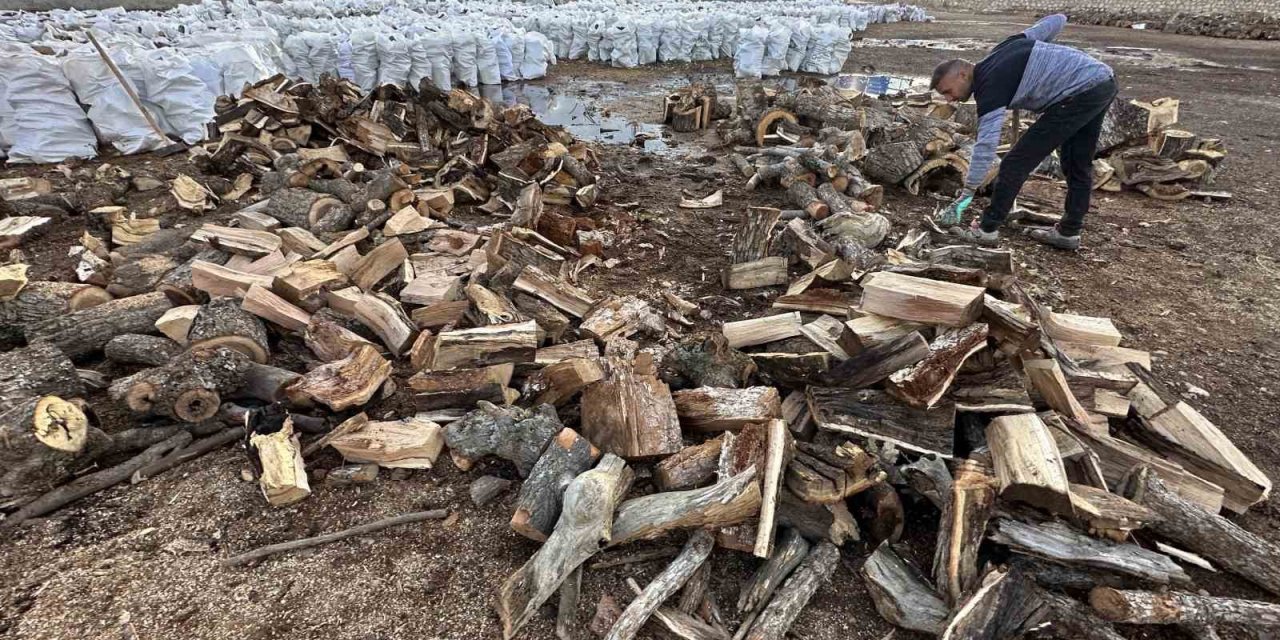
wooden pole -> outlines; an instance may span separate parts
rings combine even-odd
[[[86,33],[88,38],[136,107],[141,113],[154,132],[163,140],[168,142],[168,138],[164,132],[159,126],[151,113],[146,109],[133,87],[127,80],[104,48],[89,29]]]

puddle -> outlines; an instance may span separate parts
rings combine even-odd
[[[663,125],[639,122],[633,119],[608,113],[595,102],[558,89],[539,84],[520,83],[504,85],[484,85],[480,87],[482,96],[496,103],[508,106],[519,104],[527,105],[539,119],[548,124],[562,126],[576,138],[610,144],[632,144],[638,137],[643,138],[643,149],[652,152],[664,152],[670,150],[669,145],[661,138],[665,129]]]

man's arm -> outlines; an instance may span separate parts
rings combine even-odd
[[[994,161],[1002,130],[1006,108],[999,107],[979,117],[978,130],[970,159],[968,174],[965,180],[965,188],[975,190],[981,185]]]
[[[1047,16],[1023,32],[1026,37],[1033,40],[1048,42],[1052,42],[1066,25],[1068,18],[1063,14],[1056,14]]]

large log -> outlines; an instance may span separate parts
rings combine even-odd
[[[605,637],[605,640],[632,640],[644,624],[663,602],[675,594],[706,561],[714,548],[714,538],[707,531],[699,530],[692,534],[679,555],[657,576],[645,587],[641,594],[634,599],[619,617]]]
[[[210,419],[216,415],[224,398],[243,386],[251,361],[243,354],[231,348],[221,346],[210,348],[196,348],[183,353],[162,366],[145,370],[114,382],[109,390],[112,399],[125,405],[133,412],[146,415],[158,415],[186,422],[195,423]]]
[[[953,450],[955,415],[955,405],[947,400],[927,410],[902,405],[882,391],[866,390],[850,391],[837,388],[809,387],[807,392],[810,410],[819,427],[825,430],[888,441],[910,450],[950,457]]]
[[[72,360],[79,360],[101,350],[110,339],[118,335],[129,333],[148,333],[154,331],[155,322],[173,305],[163,293],[157,292],[115,300],[60,316],[50,316],[45,320],[28,326],[24,331],[28,343],[47,341],[58,347]]]
[[[986,438],[1003,498],[1027,503],[1060,514],[1071,515],[1073,511],[1069,481],[1053,436],[1048,429],[1034,413],[996,417],[986,428]]]
[[[828,542],[819,542],[810,552],[802,562],[781,586],[770,602],[756,619],[746,636],[746,640],[782,640],[818,588],[830,578],[839,563],[840,553],[836,546]]]
[[[90,424],[87,416],[76,404],[53,394],[26,398],[0,414],[0,497],[6,502],[15,496],[43,492],[68,479],[95,445],[99,447],[108,438]]]
[[[182,349],[178,344],[166,337],[137,334],[124,334],[111,339],[104,347],[104,355],[111,361],[122,364],[140,364],[150,366],[161,366],[180,353]]]
[[[450,423],[446,430],[446,440],[455,463],[464,470],[469,469],[476,460],[487,455],[497,455],[514,463],[521,477],[528,477],[547,444],[563,429],[552,405],[542,405],[533,410],[495,405],[481,400],[476,409],[457,421]]]
[[[575,477],[590,468],[600,456],[600,451],[574,430],[565,428],[550,441],[521,487],[516,503],[516,508],[510,523],[513,530],[531,539],[541,542],[546,540],[553,530],[561,511],[561,501],[565,490]]]
[[[950,606],[957,607],[976,586],[979,577],[977,559],[977,554],[995,503],[996,481],[980,463],[964,459],[956,466],[954,480],[941,514],[933,564],[933,576],[938,590]]]
[[[887,543],[882,543],[864,563],[861,571],[874,604],[881,616],[896,626],[933,635],[940,635],[945,628],[950,611],[946,604],[928,583],[918,569],[906,561]]]
[[[532,557],[503,583],[499,593],[497,608],[502,625],[504,639],[511,639],[539,608],[584,561],[599,550],[601,541],[608,541],[612,538],[613,514],[618,498],[617,489],[626,467],[624,460],[607,453],[595,468],[580,475],[571,482],[564,495],[562,515],[551,535]]]
[[[1121,492],[1127,498],[1154,511],[1160,518],[1148,525],[1150,531],[1216,563],[1221,567],[1249,580],[1274,594],[1280,594],[1280,546],[1246,530],[1215,513],[1208,513],[1195,503],[1177,494],[1149,468],[1142,468],[1132,474]]]
[[[752,467],[733,477],[706,488],[653,494],[629,500],[620,505],[614,523],[613,535],[610,547],[641,539],[652,539],[679,528],[723,527],[739,523],[757,512],[761,503],[761,494],[756,469]]]
[[[745,389],[730,389],[711,387],[701,387],[694,389],[676,391],[672,395],[681,425],[686,431],[709,432],[740,429],[749,424],[760,424],[781,417],[781,405],[777,390],[773,387],[749,387]]]
[[[895,185],[901,182],[914,172],[924,161],[918,145],[910,140],[877,145],[871,148],[864,161],[863,172],[867,177],[876,182],[888,185]]]
[[[85,393],[85,388],[73,363],[57,346],[47,342],[36,342],[27,347],[0,353],[0,412],[8,411],[31,398],[46,395],[54,395],[66,398],[82,397]]]
[[[741,264],[760,260],[768,256],[773,230],[781,214],[779,209],[764,207],[748,207],[744,213],[735,232],[731,249],[731,264]]]
[[[1014,552],[1050,560],[1062,564],[1074,564],[1138,578],[1159,584],[1186,583],[1191,580],[1183,569],[1167,556],[1136,546],[1091,538],[1060,522],[1048,522],[1032,524],[1005,518],[996,519],[989,539],[1011,548]]]
[[[8,300],[0,301],[0,337],[16,339],[21,338],[24,328],[46,319],[58,317],[102,304],[111,300],[112,296],[100,287],[81,283],[39,281],[27,283],[17,295]]]
[[[617,357],[604,358],[605,378],[586,387],[582,392],[581,409],[583,435],[603,450],[628,458],[645,458],[675,453],[681,449],[681,432],[675,405],[667,384],[658,379],[648,367]]]
[[[1239,624],[1254,629],[1279,627],[1280,623],[1280,605],[1267,602],[1197,595],[1188,593],[1121,590],[1108,587],[1096,587],[1090,592],[1089,601],[1093,608],[1108,621],[1129,624],[1183,624],[1200,625]]]

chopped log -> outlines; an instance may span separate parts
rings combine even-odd
[[[443,448],[444,442],[443,430],[439,424],[427,419],[416,417],[408,417],[400,420],[368,422],[360,429],[338,435],[329,440],[327,444],[335,449],[348,461],[362,463],[372,463],[384,468],[430,469]]]
[[[406,388],[410,391],[416,408],[423,411],[456,407],[469,408],[481,400],[501,404],[506,404],[506,392],[514,370],[514,365],[507,363],[481,368],[467,368],[433,371],[421,371],[405,381]]]
[[[631,362],[619,357],[609,357],[604,360],[604,379],[586,387],[582,392],[581,409],[583,435],[603,450],[628,458],[646,458],[675,453],[681,449],[681,433],[676,408],[668,386],[650,372],[641,370]]]
[[[348,205],[341,200],[330,195],[307,189],[291,187],[274,191],[261,212],[276,219],[289,226],[307,229],[317,233],[336,231],[348,227],[354,218],[354,213]]]
[[[987,287],[999,289],[1014,281],[1012,250],[984,248],[965,244],[967,245],[951,245],[918,251],[917,258],[931,263],[944,264],[965,268],[980,269],[988,275]]]
[[[787,284],[789,280],[787,259],[779,256],[773,256],[754,261],[729,265],[722,273],[722,283],[725,288],[732,290],[743,290]]]
[[[429,305],[456,300],[463,297],[462,276],[448,276],[438,273],[430,273],[415,278],[400,291],[400,299],[404,304],[423,305]],[[506,322],[513,321],[514,317]],[[467,285],[469,289],[473,285]]]
[[[1050,359],[1039,359],[1023,361],[1023,370],[1032,386],[1040,395],[1048,406],[1063,415],[1083,424],[1089,424],[1089,416],[1069,388],[1057,361]]]
[[[353,311],[354,318],[377,334],[394,356],[403,355],[414,340],[417,334],[416,328],[397,301],[383,293],[375,293],[361,295]],[[331,299],[330,306],[334,306]]]
[[[1248,531],[1215,513],[1206,512],[1198,505],[1172,491],[1169,485],[1148,468],[1139,468],[1136,473],[1131,474],[1121,492],[1127,498],[1154,511],[1158,517],[1146,527],[1153,533],[1214,562],[1220,566],[1262,587],[1273,594],[1280,594],[1280,546]]]
[[[228,347],[241,353],[258,363],[267,363],[269,352],[266,330],[261,320],[238,306],[235,298],[217,298],[204,305],[196,315],[188,332],[188,344],[190,349],[203,348]]]
[[[763,468],[768,452],[768,443],[766,426],[759,424],[751,424],[735,433],[726,433],[717,467],[718,480],[722,482],[739,474],[752,469],[756,470],[762,493],[764,486],[760,472]],[[741,551],[754,551],[754,542],[758,534],[758,518],[753,514],[740,523],[721,528],[717,533],[718,546]]]
[[[377,348],[369,344],[362,344],[355,347],[347,357],[320,365],[284,388],[284,392],[291,402],[305,405],[311,402],[318,402],[335,411],[361,406],[368,402],[388,378],[391,372],[391,363],[381,356]]]
[[[790,313],[725,323],[721,330],[731,349],[762,344],[799,336],[803,325],[799,312]]]
[[[813,288],[797,294],[788,294],[778,297],[771,306],[775,308],[825,314],[843,317],[854,308],[857,302],[849,293],[835,289]],[[843,332],[843,327],[827,330],[834,334],[832,338],[838,337],[839,333]],[[839,322],[834,318],[828,316],[829,320]]]
[[[469,489],[469,494],[473,504],[478,507],[483,507],[489,504],[495,498],[510,488],[512,481],[507,479],[486,475],[471,482]]]
[[[617,500],[616,491],[626,463],[614,455],[605,455],[593,470],[582,473],[571,482],[564,495],[562,515],[550,537],[525,564],[505,581],[500,590],[497,607],[503,630],[503,639],[510,640],[539,608],[584,561],[599,550],[601,541],[610,541],[612,525],[611,521]]]
[[[652,335],[664,335],[666,330],[662,317],[644,301],[633,296],[611,297],[597,304],[588,312],[579,326],[579,331],[603,344],[619,338],[627,338],[639,331]]]
[[[939,636],[945,629],[950,610],[917,568],[906,561],[888,543],[881,543],[863,565],[861,571],[868,591],[877,610],[883,618],[898,627]]]
[[[285,388],[299,378],[299,374],[280,368],[250,362],[240,389],[234,392],[234,396],[251,398],[270,403],[281,402],[286,400]]]
[[[202,305],[183,305],[185,306],[174,307],[164,313],[155,323],[155,328],[176,343],[183,346],[187,346],[190,328]]]
[[[953,449],[954,405],[948,401],[942,402],[927,410],[904,406],[880,391],[862,390],[851,392],[845,389],[810,387],[807,392],[811,412],[819,427],[825,430],[892,442],[909,450],[940,455],[949,458]]]
[[[535,364],[542,365],[548,365],[574,358],[594,359],[600,356],[600,350],[594,341],[587,339],[539,348],[535,355]]]
[[[950,497],[954,481],[948,468],[944,462],[937,457],[923,456],[913,462],[899,467],[899,471],[906,480],[909,486],[932,503],[936,507],[940,510],[944,509]]]
[[[1073,598],[1037,587],[1037,596],[1043,603],[1046,613],[1046,620],[1029,634],[1033,637],[1056,638],[1062,640],[1122,640],[1123,638],[1110,623],[1094,614],[1091,609]]]
[[[737,430],[749,424],[762,424],[781,417],[781,406],[777,390],[772,387],[751,387],[744,389],[731,389],[711,387],[701,387],[694,389],[678,391],[672,394],[682,428],[696,432],[710,432],[730,430]]]
[[[830,369],[831,355],[825,351],[806,353],[755,353],[749,354],[757,368],[760,379],[766,384],[785,387],[800,388],[823,375]]]
[[[434,356],[428,366],[432,369],[446,369],[462,366],[483,366],[506,363],[533,362],[537,346],[537,324],[533,321],[441,332],[436,339]]]
[[[415,309],[411,312],[410,316],[415,325],[423,330],[436,329],[449,325],[455,325],[462,320],[471,305],[468,299],[458,300],[434,303],[428,306]]]
[[[1188,593],[1123,590],[1100,586],[1093,589],[1089,596],[1090,605],[1108,621],[1129,624],[1191,624],[1198,625],[1239,624],[1254,628],[1280,627],[1280,605],[1258,601],[1197,595]]]
[[[212,247],[232,254],[260,258],[280,249],[282,242],[279,236],[269,231],[258,231],[208,224],[204,224],[190,236],[192,241],[205,243]]]
[[[1159,584],[1186,583],[1191,580],[1181,567],[1165,555],[1136,546],[1091,538],[1061,522],[1046,522],[1034,524],[999,517],[994,523],[989,539],[1009,547],[1014,552],[1046,559],[1060,564],[1079,565],[1133,577]]]
[[[636,540],[657,538],[675,529],[690,528],[722,527],[739,523],[757,512],[761,503],[761,494],[756,469],[753,467],[709,487],[684,491],[665,492],[627,500],[620,505],[614,521],[613,532],[609,545],[615,546]]]
[[[159,415],[190,423],[196,423],[213,418],[217,413],[223,399],[242,386],[251,361],[241,353],[225,346],[194,348],[177,356],[162,366],[146,370],[114,382],[109,390],[112,399],[123,404],[136,413]]]
[[[797,452],[786,472],[786,485],[798,496],[808,502],[827,504],[835,503],[869,488],[885,479],[885,473],[879,470],[876,459],[854,444],[846,442],[833,447],[797,442]]]
[[[311,323],[306,329],[304,335],[304,341],[306,345],[321,361],[330,362],[347,357],[356,346],[363,344],[372,344],[366,339],[333,320],[330,312],[323,311],[313,314]]]
[[[918,332],[911,332],[900,337],[859,350],[856,354],[838,364],[814,381],[825,385],[853,389],[867,387],[898,372],[908,373],[914,371],[913,367],[925,360],[933,352],[930,346]]]
[[[553,406],[545,405],[529,410],[517,407],[499,406],[480,400],[477,408],[459,420],[450,423],[446,429],[446,440],[455,463],[465,471],[477,460],[487,455],[497,455],[514,463],[521,477],[528,476],[548,442],[563,429]]]
[[[929,344],[927,356],[909,368],[898,371],[892,374],[886,387],[892,395],[914,406],[929,408],[939,401],[950,386],[960,368],[967,359],[986,345],[988,326],[982,323],[976,323],[964,328],[944,330]],[[869,353],[864,351],[859,356]]]
[[[701,444],[684,448],[654,465],[653,480],[655,487],[661,491],[668,491],[697,488],[714,481],[724,439],[718,436]]]
[[[73,363],[59,348],[49,342],[33,342],[29,346],[0,353],[0,412],[8,411],[34,397],[54,395],[66,398],[84,397],[86,391]]]
[[[759,514],[759,520],[756,526],[757,533],[753,550],[754,556],[766,558],[771,555],[774,542],[779,496],[783,483],[783,470],[788,467],[793,455],[793,443],[784,420],[775,419],[768,422],[765,426],[766,435],[765,454],[761,484],[762,501]]]
[[[996,495],[996,481],[981,464],[970,460],[961,460],[955,468],[955,477],[942,510],[933,564],[933,575],[937,588],[950,607],[958,606],[977,585],[978,575],[977,554],[993,509]]]
[[[466,284],[465,295],[472,303],[475,309],[471,316],[478,326],[510,323],[525,320],[513,302],[502,296],[475,282]]]
[[[818,588],[828,581],[839,563],[840,556],[838,548],[827,541],[817,543],[801,563],[782,585],[769,603],[757,618],[746,636],[746,640],[782,640],[789,629]]]
[[[788,488],[784,487],[780,492],[779,497],[778,524],[796,529],[803,537],[812,542],[827,540],[839,546],[851,541],[859,541],[860,535],[858,525],[844,502],[823,505],[804,501]]]
[[[691,338],[681,342],[668,352],[663,361],[663,367],[684,379],[692,386],[705,386],[739,388],[745,386],[748,378],[757,369],[751,358],[729,345],[726,337],[721,334],[712,334],[704,338]]]
[[[578,318],[583,318],[595,302],[587,292],[545,272],[532,264],[522,270],[512,285],[515,289],[535,296]]]
[[[916,142],[904,141],[876,145],[870,149],[863,165],[863,173],[874,182],[889,185],[899,184],[916,170],[925,161]]]
[[[869,543],[878,544],[884,541],[895,543],[899,541],[905,524],[905,512],[899,495],[892,485],[886,482],[879,482],[871,485],[864,491],[858,493],[853,497],[854,513],[858,516]]]
[[[311,314],[295,306],[285,299],[277,295],[268,289],[258,285],[252,285],[241,301],[241,309],[290,331],[303,331],[308,327],[311,321]]]
[[[1042,622],[1044,618],[1043,604],[1031,579],[1016,570],[1002,571],[997,569],[990,572],[984,577],[981,587],[955,612],[941,636],[942,640],[996,640],[1019,637]]]
[[[1077,520],[1088,527],[1091,534],[1105,536],[1120,543],[1127,540],[1131,532],[1144,526],[1156,518],[1155,512],[1104,489],[1073,483],[1070,487],[1070,495]]]
[[[788,201],[793,205],[805,211],[809,218],[816,220],[820,220],[828,216],[831,211],[829,206],[821,200],[815,188],[807,182],[798,180],[787,186]]]
[[[28,343],[46,341],[61,349],[71,360],[80,360],[102,349],[109,340],[118,335],[132,333],[147,333],[154,330],[154,324],[172,305],[163,293],[156,292],[111,301],[67,314],[48,316],[42,321],[26,326],[23,330]]]
[[[526,380],[523,395],[535,404],[549,403],[558,406],[563,405],[588,386],[604,379],[604,369],[596,359],[582,358],[570,358],[545,366]]]
[[[270,276],[255,274],[200,260],[196,260],[190,265],[191,285],[195,290],[202,291],[212,297],[240,297],[254,284],[270,288],[274,279]],[[162,288],[171,297],[179,294],[170,289]],[[181,295],[190,298],[184,290]]]
[[[849,355],[853,356],[864,350],[896,339],[924,329],[924,325],[873,314],[869,314],[847,321],[845,325],[848,331],[841,334],[840,345]]]
[[[1126,364],[1134,363],[1149,371],[1151,367],[1151,356],[1149,352],[1122,347],[1093,345],[1061,341],[1057,341],[1055,345],[1058,349],[1060,354],[1069,358],[1082,368],[1088,370],[1109,371],[1107,370],[1123,371],[1127,370]]]
[[[768,257],[773,231],[781,214],[780,210],[767,207],[748,207],[744,213],[735,232],[731,249],[731,265],[756,261]]]
[[[98,452],[92,450],[101,447],[100,442],[108,438],[90,424],[89,419],[77,404],[54,395],[41,395],[21,400],[0,415],[0,463],[5,471],[0,474],[0,495],[6,502],[13,497],[48,490],[70,478],[77,469]]]
[[[248,441],[248,452],[260,470],[258,481],[263,495],[272,506],[283,506],[295,503],[307,497],[311,491],[308,481],[298,436],[294,432],[292,420],[286,415],[279,425],[274,425],[274,420],[261,420],[259,424],[254,425],[254,419],[250,419],[250,433]]]
[[[1042,316],[1043,328],[1046,335],[1056,340],[1102,346],[1118,346],[1123,337],[1109,318],[1089,317],[1051,312]]]
[[[348,285],[348,278],[330,260],[306,260],[291,265],[290,272],[275,278],[271,288],[277,294],[296,305],[304,305],[307,300],[325,291],[341,288]]]
[[[104,347],[104,354],[108,359],[121,364],[141,364],[151,366],[160,366],[165,364],[181,351],[180,346],[168,338],[139,334],[124,334],[111,339]]]
[[[749,614],[757,612],[767,604],[775,591],[809,553],[810,545],[794,528],[783,528],[773,551],[753,575],[751,581],[742,585],[737,605],[739,612]]]
[[[917,322],[957,327],[963,327],[973,323],[982,312],[984,292],[982,288],[943,282],[884,272],[875,272],[862,280],[863,294],[861,310],[868,313]]]
[[[986,428],[986,435],[1001,495],[1005,499],[1024,502],[1058,514],[1071,515],[1073,511],[1069,482],[1055,441],[1047,428],[1034,413],[996,417]]]
[[[48,318],[60,316],[99,305],[112,300],[112,296],[101,288],[86,284],[63,282],[39,282],[29,282],[11,299],[0,301],[0,337],[19,339],[25,327]]]
[[[1039,326],[1017,312],[1023,309],[1020,305],[1011,305],[986,294],[981,319],[988,324],[991,337],[995,339],[1007,355],[1015,355],[1034,349],[1039,343],[1041,332]]]
[[[528,538],[542,542],[551,534],[560,515],[562,498],[565,490],[575,477],[593,466],[600,455],[600,451],[574,430],[565,428],[550,441],[522,485],[516,503],[516,508],[510,522],[512,529]]]
[[[365,292],[370,292],[374,286],[401,266],[408,257],[408,253],[400,239],[397,238],[384,242],[359,259],[350,275],[351,281]]]
[[[623,612],[605,637],[605,640],[632,640],[644,624],[663,602],[675,594],[689,579],[708,558],[714,548],[714,539],[707,531],[699,530],[692,534],[679,555],[637,596]]]

